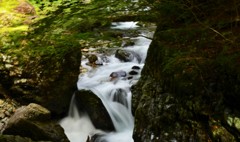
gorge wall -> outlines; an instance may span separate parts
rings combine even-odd
[[[173,140],[184,141],[240,141],[239,120],[239,109],[240,97],[239,93],[240,87],[240,74],[239,61],[240,57],[239,46],[239,19],[238,14],[239,6],[239,2],[233,0],[226,4],[222,1],[212,1],[204,2],[198,1],[164,1],[160,3],[155,2],[153,5],[158,5],[158,25],[152,42],[149,49],[145,65],[143,69],[141,78],[137,85],[132,87],[133,95],[133,111],[135,118],[134,140],[138,142],[160,142]]]

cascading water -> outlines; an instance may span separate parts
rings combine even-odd
[[[146,56],[147,50],[151,40],[141,37],[133,38],[135,42],[134,46],[130,46],[123,49],[136,53],[141,57],[141,61],[139,63],[139,59],[135,58],[132,62],[122,62],[113,55],[108,56],[108,62],[103,62],[103,65],[96,68],[93,68],[87,65],[86,66],[87,60],[82,60],[82,67],[87,68],[88,72],[83,75],[79,77],[79,80],[77,84],[79,90],[84,89],[90,90],[98,96],[102,101],[111,118],[115,128],[116,132],[109,133],[105,133],[100,130],[95,129],[93,125],[87,115],[80,116],[74,103],[74,97],[72,100],[69,115],[60,122],[61,125],[64,129],[66,134],[71,142],[86,142],[88,135],[92,135],[98,133],[103,133],[105,134],[96,141],[113,142],[133,142],[132,135],[134,124],[134,119],[132,115],[131,108],[131,94],[130,87],[139,80],[141,68],[143,67]],[[122,22],[120,23],[113,23],[113,29],[120,29],[124,30],[132,28],[137,28],[136,23],[132,22]],[[124,77],[120,77],[112,81],[109,76],[111,73],[121,71],[128,73],[133,70],[139,73],[136,75],[132,75],[130,79],[126,79],[131,76],[128,74]],[[132,67],[136,66],[136,69]]]

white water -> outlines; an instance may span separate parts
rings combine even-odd
[[[103,65],[96,68],[93,68],[87,65],[86,66],[87,60],[82,60],[82,67],[87,68],[88,72],[80,76],[77,84],[79,90],[83,89],[87,89],[92,91],[101,99],[111,118],[113,122],[116,132],[109,133],[105,134],[99,141],[100,142],[104,140],[108,142],[133,142],[132,136],[134,124],[134,119],[131,112],[131,97],[130,87],[135,83],[136,83],[140,76],[140,69],[138,75],[133,76],[133,79],[130,80],[122,78],[114,81],[110,81],[109,75],[113,72],[120,71],[126,71],[127,73],[132,70],[131,67],[136,66],[143,67],[147,52],[148,47],[151,41],[142,37],[138,37],[134,39],[136,41],[134,46],[130,46],[124,49],[133,51],[140,55],[142,59],[140,63],[135,59],[131,62],[122,62],[113,56],[115,55],[108,56],[109,62],[103,64]],[[74,104],[71,104],[69,116],[63,119],[60,124],[64,129],[66,134],[71,142],[86,142],[87,137],[95,134],[96,133],[101,133],[101,130],[96,130],[87,115],[80,116]],[[114,29],[126,29],[137,28],[136,23],[134,22],[122,22],[120,23],[114,23]],[[120,103],[113,100],[114,94],[118,88],[126,91],[122,98],[124,102]]]

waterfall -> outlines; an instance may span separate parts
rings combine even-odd
[[[71,142],[86,142],[87,137],[94,134],[99,133],[103,133],[105,134],[96,141],[99,142],[133,142],[132,136],[134,125],[134,119],[131,110],[131,99],[132,95],[130,89],[133,84],[136,83],[140,76],[141,69],[144,65],[144,60],[145,60],[148,47],[151,41],[143,37],[135,37],[134,39],[135,43],[134,46],[130,46],[123,49],[133,52],[137,54],[141,57],[141,63],[136,59],[130,62],[123,62],[118,59],[113,55],[108,56],[108,62],[96,68],[93,68],[87,65],[86,66],[87,60],[82,60],[81,67],[87,68],[88,72],[80,76],[77,84],[79,90],[84,89],[90,90],[99,97],[102,101],[112,120],[114,126],[117,132],[106,133],[99,130],[95,129],[92,123],[87,114],[78,114],[76,106],[74,103],[74,97],[72,98],[71,107],[70,105],[69,115],[60,122],[60,124],[64,129],[66,134]],[[138,27],[135,22],[123,22],[119,23],[113,23],[113,29],[134,29]],[[109,78],[110,74],[118,71],[123,71],[127,73],[127,75],[119,78],[113,81]],[[134,70],[134,66],[138,68],[135,75],[130,75],[128,74],[130,72]],[[131,80],[127,78],[131,76]]]

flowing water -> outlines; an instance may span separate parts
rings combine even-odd
[[[113,55],[108,56],[108,62],[103,62],[103,65],[96,68],[93,68],[87,65],[86,66],[87,61],[86,59],[82,60],[81,67],[87,68],[88,72],[80,76],[77,84],[79,90],[84,89],[90,90],[96,94],[102,101],[111,118],[115,128],[117,132],[106,133],[99,130],[95,129],[90,119],[85,115],[80,116],[76,107],[74,103],[71,104],[68,116],[61,121],[60,124],[64,129],[66,134],[71,142],[86,142],[87,137],[93,135],[97,133],[103,133],[104,135],[96,141],[103,142],[133,142],[132,136],[134,124],[134,119],[131,112],[131,96],[130,87],[137,82],[140,76],[141,69],[143,67],[149,45],[151,41],[143,37],[136,37],[133,39],[135,42],[134,46],[129,46],[123,49],[131,51],[138,54],[141,58],[140,62],[136,59],[130,62],[122,62]],[[119,22],[117,23],[113,23],[112,29],[120,29],[124,30],[131,29],[137,29],[138,27],[135,22]],[[133,70],[139,73],[136,75],[129,75],[129,74],[125,77],[120,77],[112,81],[109,76],[113,72],[124,71],[127,73]],[[133,66],[137,66],[141,68],[139,69],[132,69]],[[127,79],[127,78],[131,76],[131,79]],[[74,98],[73,97],[72,102],[73,102]]]

